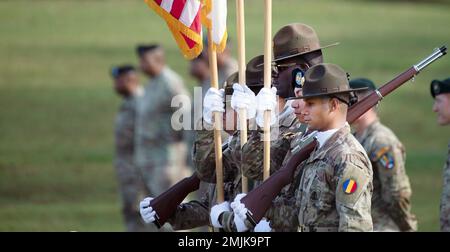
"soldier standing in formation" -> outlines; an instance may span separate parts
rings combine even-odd
[[[138,75],[134,67],[130,65],[122,65],[112,69],[111,74],[114,81],[114,88],[117,94],[123,98],[123,101],[116,116],[115,125],[115,166],[118,180],[118,184],[121,197],[122,211],[124,218],[127,232],[146,231],[144,224],[141,220],[138,212],[135,206],[138,201],[140,192],[145,188],[141,177],[133,160],[134,150],[134,137],[135,129],[136,107],[137,99],[142,98],[143,90],[139,83]]]
[[[347,111],[351,98],[350,93],[358,90],[350,89],[346,73],[339,66],[332,64],[319,64],[310,68],[306,73],[302,96],[293,99],[305,99],[305,107],[302,113],[310,130],[314,130],[319,143],[308,159],[301,163],[299,168],[302,172],[295,179],[293,184],[299,184],[295,193],[296,205],[298,209],[297,223],[299,232],[373,231],[371,213],[372,179],[372,169],[371,164],[363,148],[350,132],[350,128],[346,121]],[[242,203],[234,205],[235,217],[246,223],[246,212],[248,211]]]
[[[433,111],[437,113],[438,119],[437,117],[438,124],[442,126],[446,126],[450,125],[450,78],[443,80],[433,80],[431,83],[431,94],[434,99]],[[440,221],[441,231],[450,232],[450,143],[449,141],[448,149],[448,153],[447,160],[444,166],[443,179],[443,188],[440,205]]]
[[[323,62],[323,56],[322,49],[335,45],[321,46],[317,34],[313,28],[305,24],[299,23],[294,23],[282,27],[275,35],[273,40],[274,48],[274,60],[277,72],[274,85],[277,87],[277,94],[284,105],[286,99],[301,95],[304,78],[304,73],[311,67]],[[292,151],[297,145],[307,128],[301,113],[304,107],[304,102],[301,100],[295,100],[290,102],[286,102],[284,109],[281,113],[279,119],[279,128],[272,128],[271,131],[276,130],[279,132],[279,137],[271,142],[271,149],[270,172],[272,173],[276,171],[291,157]],[[295,219],[297,214],[294,197],[295,186],[286,186],[278,197],[274,200],[273,205],[266,214],[267,219],[271,220],[270,224],[266,222],[261,222],[258,228],[262,230],[287,231],[297,231],[297,226],[292,219]],[[263,175],[262,169],[263,165],[263,153],[262,128],[258,128],[258,131],[252,132],[248,142],[242,147],[242,169],[245,176],[261,182]],[[290,104],[292,108],[287,108]]]
[[[177,95],[188,95],[181,78],[172,70],[166,64],[164,50],[160,45],[137,46],[137,53],[139,57],[141,71],[151,79],[145,87],[144,94],[137,107],[136,129],[135,136],[135,161],[137,166],[141,172],[150,195],[159,195],[181,179],[187,176],[189,172],[185,165],[185,153],[188,149],[183,142],[183,135],[182,131],[173,131],[171,124],[171,118],[176,109],[171,106],[172,98]]]
[[[392,131],[380,122],[377,113],[377,108],[373,107],[352,124],[355,130],[355,137],[359,141],[366,151],[371,161],[374,175],[373,180],[374,189],[372,199],[372,215],[374,231],[417,231],[417,222],[415,217],[411,212],[411,196],[412,192],[410,183],[405,168],[405,150],[403,145],[398,139]],[[350,80],[350,86],[352,89],[361,88],[368,88],[364,91],[357,92],[358,99],[360,100],[376,89],[372,81],[364,78]]]
[[[189,202],[180,204],[173,216],[167,220],[175,230],[190,229],[207,225],[214,226],[210,221],[209,215],[211,208],[216,202],[216,190],[215,183],[210,183],[208,189],[200,200],[193,200]],[[224,164],[232,166],[233,151],[240,147],[239,142],[239,136],[235,137],[236,127],[235,111],[231,107],[229,96],[233,94],[233,90],[232,85],[238,81],[238,74],[234,73],[224,82],[224,93],[228,94],[228,98],[225,102],[221,100],[221,104],[214,104],[219,107],[225,107],[224,125],[227,124],[226,118],[232,118],[232,125],[226,130],[234,137],[230,137],[229,141],[224,143],[223,150],[224,159],[228,161]],[[208,169],[203,175],[210,172],[215,166],[214,156],[213,131],[209,130],[199,130],[193,149],[193,155],[194,163]],[[253,65],[261,62],[252,60],[247,64],[246,77],[246,82],[250,88],[257,91],[264,86],[259,81],[263,73],[261,68],[257,68]],[[140,210],[143,220],[147,223],[153,222],[156,213],[151,207],[147,207],[153,198],[149,197],[140,202]],[[240,182],[235,184],[234,180],[225,183],[224,190],[226,199],[235,197],[235,191],[240,189]],[[205,114],[206,120],[211,122],[211,118]],[[215,179],[215,173],[207,177]],[[209,180],[207,182],[216,182]],[[217,228],[221,228],[216,225]]]

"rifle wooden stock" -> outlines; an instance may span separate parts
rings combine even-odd
[[[245,196],[241,200],[248,210],[247,214],[247,218],[254,226],[260,221],[266,212],[271,206],[272,202],[282,189],[285,186],[292,182],[295,170],[303,161],[307,159],[316,146],[317,141],[313,141],[292,156],[287,163],[260,185]],[[352,123],[390,93],[415,76],[421,70],[439,58],[446,54],[446,46],[437,49],[429,56],[420,62],[399,75],[355,104],[350,107],[347,114],[347,119],[348,123]]]
[[[150,205],[156,213],[154,224],[159,228],[160,228],[164,225],[168,218],[174,214],[179,204],[186,198],[188,194],[199,189],[200,180],[195,173],[191,176],[183,179],[163,193],[151,201]]]
[[[255,225],[261,220],[265,213],[270,207],[273,199],[278,195],[282,188],[292,182],[295,170],[300,163],[307,159],[316,146],[318,141],[314,140],[307,145],[289,159],[286,165],[281,169],[277,171],[264,181],[264,183],[248,193],[241,201],[251,213],[247,217],[250,222]]]

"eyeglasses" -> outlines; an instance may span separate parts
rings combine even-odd
[[[295,66],[296,66],[302,70],[304,72],[305,72],[310,68],[309,64],[305,63],[297,63],[295,62],[283,64],[276,64],[276,61],[274,65],[277,68],[289,68]]]

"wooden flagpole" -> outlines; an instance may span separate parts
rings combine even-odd
[[[221,137],[222,123],[222,116],[221,112],[213,112],[214,120],[214,136],[215,150],[216,172],[216,180],[217,198],[217,202],[221,204],[224,200],[224,189],[223,178],[222,155],[222,141]],[[209,63],[211,74],[211,87],[218,89],[218,80],[217,57],[216,52],[213,48],[212,32],[211,29],[207,29],[208,35],[208,51]]]
[[[238,51],[238,70],[239,82],[242,86],[246,86],[246,69],[245,40],[245,28],[244,5],[244,0],[236,0],[237,29]],[[246,109],[239,109],[240,134],[240,142],[242,148],[247,141],[247,118]],[[242,180],[242,192],[247,194],[248,190],[248,179],[244,175],[241,168]]]
[[[264,87],[270,89],[271,85],[271,63],[272,59],[271,50],[272,40],[271,42],[272,20],[272,0],[265,0],[265,15],[264,38]],[[270,115],[271,111],[267,109],[264,113],[264,159],[263,166],[264,168],[263,173],[263,177],[265,181],[270,175]]]

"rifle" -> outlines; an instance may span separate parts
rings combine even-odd
[[[159,228],[163,226],[169,217],[170,217],[175,213],[176,209],[181,202],[186,198],[188,194],[195,191],[199,189],[200,180],[195,171],[194,174],[189,177],[183,179],[174,185],[166,191],[152,200],[149,206],[143,208],[152,207],[155,212],[156,212],[154,224]],[[228,149],[228,143],[222,145],[222,150]]]
[[[298,147],[299,151],[294,154],[287,162],[287,163],[256,188],[240,200],[248,210],[246,215],[248,220],[255,226],[263,217],[266,212],[270,207],[272,202],[282,189],[285,186],[291,183],[294,177],[294,173],[297,167],[310,156],[311,152],[317,147],[317,141],[313,133],[304,137]],[[380,101],[386,96],[419,73],[423,69],[436,60],[446,54],[447,47],[443,46],[440,48],[436,48],[432,54],[396,77],[355,104],[350,107],[347,114],[347,122],[352,123]],[[301,174],[302,170],[298,172]]]

